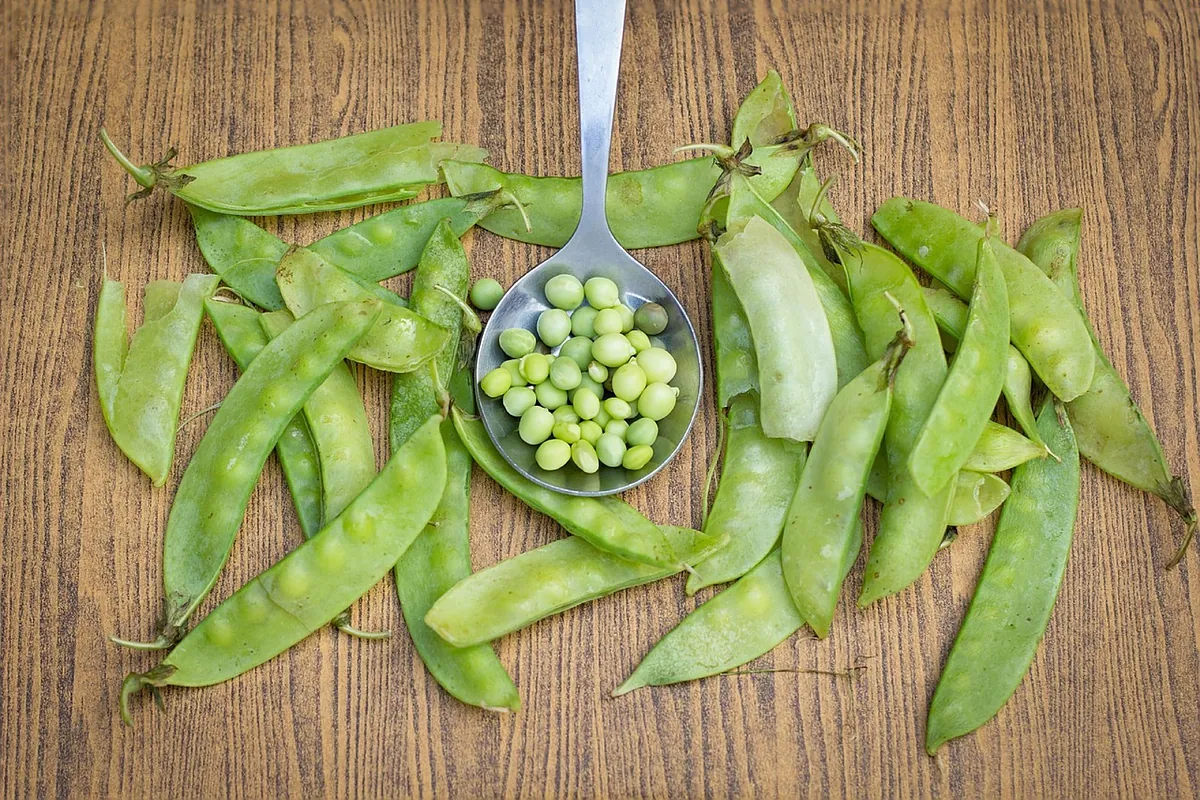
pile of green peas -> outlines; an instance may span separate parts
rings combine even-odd
[[[479,387],[487,397],[501,401],[507,413],[519,419],[518,432],[521,440],[536,448],[535,459],[539,467],[550,472],[571,463],[587,474],[596,473],[601,466],[639,470],[651,460],[660,420],[672,413],[680,390],[670,384],[678,369],[674,358],[657,337],[667,328],[667,311],[657,303],[645,303],[635,311],[622,301],[619,285],[606,277],[593,277],[584,282],[566,272],[548,280],[543,294],[551,307],[539,314],[535,332],[514,327],[501,332],[498,345],[509,358],[482,378]]]

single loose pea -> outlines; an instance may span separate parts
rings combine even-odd
[[[580,418],[573,408],[567,404],[554,410],[553,415],[556,423],[580,423]]]
[[[596,382],[602,384],[609,379],[609,374],[608,368],[598,362],[593,360],[587,365],[587,373],[589,377]]]
[[[591,361],[593,344],[591,340],[583,336],[576,336],[563,343],[559,351],[559,357],[568,358],[575,361],[581,370],[586,369]]]
[[[584,296],[584,287],[575,276],[568,274],[560,274],[547,281],[545,288],[545,295],[548,302],[557,308],[569,311],[575,309],[582,303]]]
[[[659,304],[651,302],[642,305],[634,315],[635,326],[640,330],[651,336],[656,336],[664,331],[668,323],[667,311]]]
[[[535,459],[537,463],[543,470],[552,471],[562,468],[571,459],[571,445],[565,442],[554,438],[540,444],[535,454]]]
[[[634,352],[633,348],[626,337],[619,333],[611,333],[598,337],[592,344],[591,354],[594,359],[603,365],[612,368],[616,368],[627,362]]]
[[[629,470],[638,470],[644,467],[650,461],[654,454],[652,447],[645,445],[639,445],[628,448],[623,457],[622,462],[622,466]]]
[[[579,423],[581,440],[586,441],[594,447],[599,439],[603,434],[603,428],[592,420],[584,420]]]
[[[510,374],[512,378],[512,386],[524,386],[528,383],[519,370],[519,359],[509,359],[501,363],[501,367],[507,370]]]
[[[505,290],[499,282],[490,278],[484,278],[475,281],[470,290],[469,295],[472,304],[480,310],[489,311],[495,309],[503,297]]]
[[[632,412],[628,402],[618,397],[609,397],[603,401],[603,406],[606,412],[615,420],[624,420],[630,417]]]
[[[637,400],[646,386],[648,381],[645,373],[636,362],[630,361],[617,369],[613,375],[612,381],[613,393],[619,398],[631,403]]]
[[[590,420],[595,418],[601,409],[601,402],[598,396],[591,390],[585,387],[577,390],[573,396],[573,407],[575,412],[581,419]]]
[[[619,303],[614,307],[617,311],[621,320],[621,332],[627,333],[633,330],[635,326],[635,316],[633,310],[627,305],[623,303]]]
[[[526,410],[521,416],[518,427],[519,437],[529,445],[538,445],[550,437],[554,424],[553,415],[548,409],[535,405]]]
[[[552,431],[552,436],[556,439],[572,444],[579,441],[581,437],[580,426],[576,423],[563,423],[561,422],[554,425]]]
[[[641,415],[648,419],[657,421],[669,415],[676,405],[677,391],[665,383],[657,382],[648,384],[638,400]]]
[[[484,393],[490,398],[494,398],[502,396],[512,387],[512,375],[505,367],[498,367],[487,373],[480,382],[480,387]]]
[[[625,438],[630,446],[653,445],[658,436],[658,425],[654,420],[647,418],[641,418],[630,424]]]
[[[539,316],[536,326],[539,338],[549,348],[559,347],[569,336],[571,331],[571,322],[567,312],[556,307],[542,312]]]
[[[521,328],[510,328],[501,333],[498,340],[501,348],[510,358],[520,358],[533,352],[537,343],[536,338],[532,332]]]
[[[546,356],[540,353],[529,353],[521,358],[519,364],[520,372],[530,384],[541,384],[548,378],[550,366]]]
[[[599,383],[593,380],[587,375],[583,373],[579,386],[573,391],[577,392],[581,389],[588,389],[596,396],[598,400],[604,396],[604,387]]]
[[[568,400],[568,395],[566,391],[558,388],[548,381],[536,385],[534,390],[539,404],[549,410],[553,411],[567,404]]]
[[[626,421],[619,419],[611,419],[604,427],[605,433],[613,435],[625,441],[629,425]]]
[[[585,440],[581,439],[573,444],[571,448],[571,459],[580,470],[588,474],[592,474],[598,471],[599,466],[599,462],[597,454],[592,444]]]
[[[649,337],[641,330],[634,329],[625,334],[627,339],[636,352],[639,353],[650,348],[651,346]]]
[[[526,386],[510,388],[503,396],[503,404],[507,413],[515,417],[520,417],[537,402],[535,392]]]
[[[598,310],[589,306],[584,306],[577,309],[573,312],[571,317],[572,323],[572,335],[590,338],[595,337],[594,322],[598,314]]]
[[[599,461],[609,467],[620,467],[626,451],[626,444],[618,437],[607,432],[600,436],[595,446]]]
[[[573,360],[569,358],[559,358],[552,363],[549,376],[551,383],[558,388],[567,391],[575,389],[581,384],[582,375],[579,365]]]
[[[637,362],[645,374],[649,383],[669,383],[676,373],[677,365],[672,355],[664,349],[653,347],[638,354]]]
[[[614,306],[619,300],[619,289],[616,283],[605,277],[592,277],[584,285],[585,293],[588,303],[596,309],[604,309]]]
[[[594,321],[593,327],[596,335],[600,336],[622,332],[622,323],[620,314],[616,307],[601,309],[597,315]]]

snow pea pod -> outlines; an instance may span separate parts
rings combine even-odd
[[[848,287],[845,273],[840,264],[832,262],[825,254],[820,235],[809,219],[811,215],[833,224],[840,224],[840,219],[830,200],[813,165],[813,158],[810,154],[801,164],[790,185],[771,204],[804,243],[818,265],[843,293],[848,294]],[[858,153],[857,143],[852,143],[851,152]]]
[[[758,376],[750,330],[739,300],[727,278],[718,256],[712,258],[710,303],[712,308],[717,401],[719,409],[729,408],[732,400],[741,394],[758,391]]]
[[[994,253],[1008,290],[1011,340],[1046,386],[1063,401],[1069,401],[1086,391],[1091,384],[1096,360],[1086,327],[1070,303],[1029,259],[1002,242],[995,241]],[[899,197],[886,201],[871,219],[875,229],[909,260],[926,270],[962,298],[970,297],[975,277],[976,250],[985,230],[953,212],[930,203]]]
[[[449,331],[403,307],[385,302],[374,325],[350,351],[348,358],[383,371],[404,373],[415,370],[434,358],[449,341]],[[296,248],[283,258],[278,267],[276,279],[288,309],[299,318],[320,305],[332,302],[363,300],[375,296],[344,271],[330,264],[313,252],[304,248]]]
[[[217,279],[209,275],[189,275],[182,283],[161,280],[147,285],[144,294],[144,323],[127,341],[126,314],[123,283],[103,279],[95,319],[94,366],[101,409],[112,439],[126,456],[150,477],[154,486],[164,485],[172,464],[182,396],[203,313],[203,301],[217,289]]]
[[[987,236],[979,240],[975,284],[962,337],[937,398],[910,451],[908,465],[917,485],[929,496],[950,483],[965,463],[990,417],[1000,395],[1007,369],[1007,350],[1009,338],[1009,313],[1005,281],[993,253],[992,237]]]
[[[121,719],[131,725],[127,701],[143,687],[182,686],[206,686],[229,680],[273,658],[323,626],[382,579],[432,516],[445,483],[445,457],[439,427],[442,418],[434,416],[394,455],[368,488],[317,534],[250,581],[210,613],[152,671],[127,675],[120,690]]]
[[[734,117],[730,139],[732,146],[738,147],[747,140],[755,147],[767,144],[798,127],[791,98],[778,72],[772,69],[764,77],[744,98]]]
[[[996,475],[972,471],[965,469],[958,473],[956,487],[947,520],[949,526],[965,526],[974,524],[986,517],[1003,504],[1011,492],[1009,485]]]
[[[1003,509],[968,611],[948,656],[930,706],[926,735],[926,749],[932,756],[945,741],[975,730],[994,716],[1014,692],[1027,671],[1047,625],[1066,566],[1079,497],[1079,455],[1071,425],[1062,409],[1047,401],[1038,416],[1041,435],[1061,460],[1041,459],[1026,463],[1013,472],[1012,491]]]
[[[1197,528],[1197,514],[1182,478],[1173,474],[1166,462],[1161,444],[1133,398],[1127,385],[1104,353],[1084,308],[1079,288],[1076,257],[1080,238],[1081,209],[1066,209],[1046,216],[1034,223],[1021,238],[1018,249],[1046,273],[1062,293],[1072,301],[1088,329],[1096,359],[1096,374],[1088,390],[1067,405],[1082,455],[1101,469],[1134,487],[1158,496],[1180,515],[1188,528],[1183,543],[1168,565],[1173,566],[1181,560]]]
[[[440,122],[419,122],[296,146],[240,154],[180,168],[172,167],[173,149],[160,162],[137,166],[118,150],[103,128],[100,135],[108,151],[142,188],[128,199],[146,197],[160,184],[185,202],[219,213],[250,216],[301,214],[350,208],[413,198],[428,184],[440,182],[439,162],[452,158],[466,162],[484,160],[487,151],[468,145],[430,141],[441,133]]]
[[[1018,432],[1006,426],[988,421],[962,468],[979,472],[999,472],[1011,469],[1030,460],[1046,457],[1047,453],[1044,445],[1038,445]]]
[[[165,533],[163,571],[164,607],[158,639],[140,646],[146,649],[165,649],[180,640],[190,615],[212,589],[228,557],[252,490],[267,458],[290,421],[311,395],[377,318],[381,304],[377,301],[325,304],[299,320],[261,350],[235,384],[216,413],[181,480],[172,505]]]
[[[467,647],[488,642],[584,603],[635,586],[655,581],[679,573],[681,565],[663,567],[629,561],[595,547],[580,537],[572,536],[526,552],[473,574],[457,584],[436,601],[426,616],[426,623],[449,643],[458,647]],[[698,561],[714,550],[712,539],[697,531],[663,525],[662,532],[682,561]]]

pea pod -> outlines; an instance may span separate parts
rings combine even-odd
[[[793,104],[778,72],[772,69],[764,77],[745,97],[734,117],[730,139],[732,146],[738,147],[747,140],[755,147],[767,144],[797,128]]]
[[[160,162],[138,166],[128,159],[101,128],[101,139],[110,153],[142,189],[129,196],[130,200],[148,196],[159,184],[189,204],[223,214],[266,216],[336,210],[407,199],[416,196],[426,185],[439,182],[439,162],[452,158],[467,162],[485,159],[487,152],[468,145],[431,142],[442,130],[438,122],[420,122],[297,146],[240,154],[177,169],[170,164],[176,153],[172,148]]]
[[[1046,457],[1047,453],[1044,445],[1039,445],[1009,427],[993,422],[988,422],[964,464],[964,469],[980,472],[999,472],[1011,469],[1033,459]]]
[[[127,342],[124,288],[120,281],[103,280],[96,312],[94,344],[94,368],[102,413],[112,438],[125,455],[152,479],[153,485],[162,486],[170,473],[183,392],[203,313],[203,302],[218,287],[215,277],[191,274],[181,283],[161,281],[146,285],[143,324]]]
[[[956,487],[946,523],[951,526],[965,526],[974,524],[986,517],[1002,505],[1010,494],[1010,486],[995,474],[975,472],[965,469],[958,473]]]
[[[163,649],[178,642],[192,613],[212,589],[226,561],[252,491],[267,458],[291,420],[339,362],[377,318],[381,304],[376,301],[325,304],[299,320],[261,350],[224,399],[180,481],[167,523],[163,563],[164,609],[158,639],[144,645],[115,641],[148,649]]]
[[[810,153],[802,162],[791,183],[771,204],[783,219],[802,240],[818,265],[843,293],[848,294],[848,286],[845,272],[839,263],[833,263],[825,253],[819,232],[809,219],[811,215],[829,224],[840,224],[840,220],[813,165],[813,157]],[[849,148],[852,154],[858,154],[857,142],[849,141]]]
[[[518,555],[465,578],[437,600],[426,616],[425,622],[449,643],[457,647],[467,647],[488,642],[586,602],[612,594],[623,589],[652,582],[679,573],[681,566],[663,567],[629,561],[596,547],[574,535]],[[697,531],[664,525],[661,532],[682,561],[699,561],[714,549],[713,540]]]
[[[1091,384],[1096,361],[1086,327],[1067,299],[1057,292],[1048,278],[1024,256],[998,240],[994,245],[994,253],[1008,290],[1011,340],[1046,386],[1059,398],[1069,401],[1086,391]],[[876,230],[910,261],[926,270],[962,298],[970,297],[975,277],[976,250],[985,233],[980,227],[952,212],[929,203],[897,197],[885,202],[871,219]]]
[[[1173,475],[1166,462],[1161,445],[1132,396],[1127,385],[1104,353],[1084,309],[1079,289],[1076,258],[1080,237],[1081,209],[1066,209],[1041,218],[1024,233],[1018,246],[1019,250],[1048,275],[1061,292],[1075,305],[1088,330],[1096,359],[1096,375],[1087,391],[1067,405],[1083,457],[1118,479],[1161,498],[1184,519],[1187,530],[1182,546],[1168,564],[1172,566],[1181,560],[1197,528],[1197,515],[1182,477]]]
[[[926,735],[926,748],[931,755],[946,741],[975,730],[994,716],[1014,692],[1027,671],[1046,628],[1066,566],[1079,497],[1079,454],[1066,412],[1047,402],[1039,413],[1039,430],[1044,440],[1062,461],[1041,458],[1018,467],[1013,476],[1012,492],[1001,513],[993,540],[968,611],[948,656],[930,706]]]
[[[322,530],[244,586],[205,617],[157,667],[145,673],[128,674],[121,687],[120,710],[125,724],[131,724],[128,705],[130,696],[145,687],[212,685],[231,679],[271,659],[325,625],[382,579],[431,517],[443,490],[446,476],[439,416],[431,417],[392,458],[367,489]]]
[[[758,392],[758,376],[749,324],[746,319],[740,303],[719,260],[715,257],[712,262],[710,299],[712,308],[717,400],[718,408],[723,409],[728,408],[735,397],[748,392]]]
[[[385,371],[402,373],[416,370],[436,356],[449,340],[449,331],[410,311],[393,304],[383,304],[377,321],[348,354],[349,359]],[[298,317],[325,303],[344,301],[364,300],[373,296],[350,276],[306,248],[296,248],[280,262],[277,273],[277,282],[289,310]]]

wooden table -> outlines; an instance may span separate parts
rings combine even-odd
[[[0,785],[4,796],[534,795],[1191,796],[1200,791],[1200,549],[1175,572],[1162,570],[1182,531],[1165,506],[1087,468],[1072,558],[1048,634],[1027,679],[995,721],[931,759],[922,751],[926,705],[985,555],[991,524],[968,528],[915,587],[866,611],[842,610],[827,643],[799,635],[756,663],[764,672],[609,698],[645,651],[694,605],[677,578],[593,603],[501,640],[496,649],[522,691],[523,711],[500,717],[457,704],[431,682],[403,632],[390,577],[354,609],[360,624],[398,630],[389,643],[360,642],[324,630],[269,664],[217,688],[167,691],[165,716],[139,697],[132,731],[117,722],[116,691],[124,672],[150,667],[155,658],[108,645],[106,634],[148,635],[160,602],[160,540],[174,487],[206,424],[185,427],[169,486],[155,491],[108,439],[93,386],[90,332],[106,244],[109,274],[127,282],[138,320],[143,283],[205,269],[184,206],[162,195],[125,207],[131,184],[99,146],[99,125],[144,161],[178,144],[182,163],[426,118],[443,119],[447,138],[485,145],[500,168],[550,175],[578,169],[571,5],[565,2],[84,3],[30,0],[5,4],[3,298],[0,305],[0,504],[4,518],[0,600]],[[1200,487],[1200,235],[1200,6],[1194,3],[926,3],[633,2],[629,12],[613,168],[636,168],[669,161],[677,144],[725,140],[735,103],[771,66],[783,73],[803,120],[824,120],[859,137],[869,154],[861,168],[833,158],[838,209],[861,232],[874,206],[900,192],[966,211],[980,198],[997,207],[1010,238],[1037,216],[1071,203],[1085,206],[1083,289],[1102,341],[1162,437],[1170,462]],[[211,606],[295,545],[299,530],[275,464],[265,472]],[[480,568],[563,535],[559,528],[475,476],[474,563]],[[711,399],[688,446],[667,473],[629,498],[658,521],[696,525],[701,518],[700,481],[716,443]],[[681,295],[708,342],[707,253],[697,243],[639,253]],[[220,400],[236,373],[209,326],[204,327],[184,402],[185,416]],[[511,281],[546,253],[478,232],[469,238],[475,273]],[[267,221],[284,239],[308,241],[369,212]],[[382,459],[388,380],[360,372]]]

